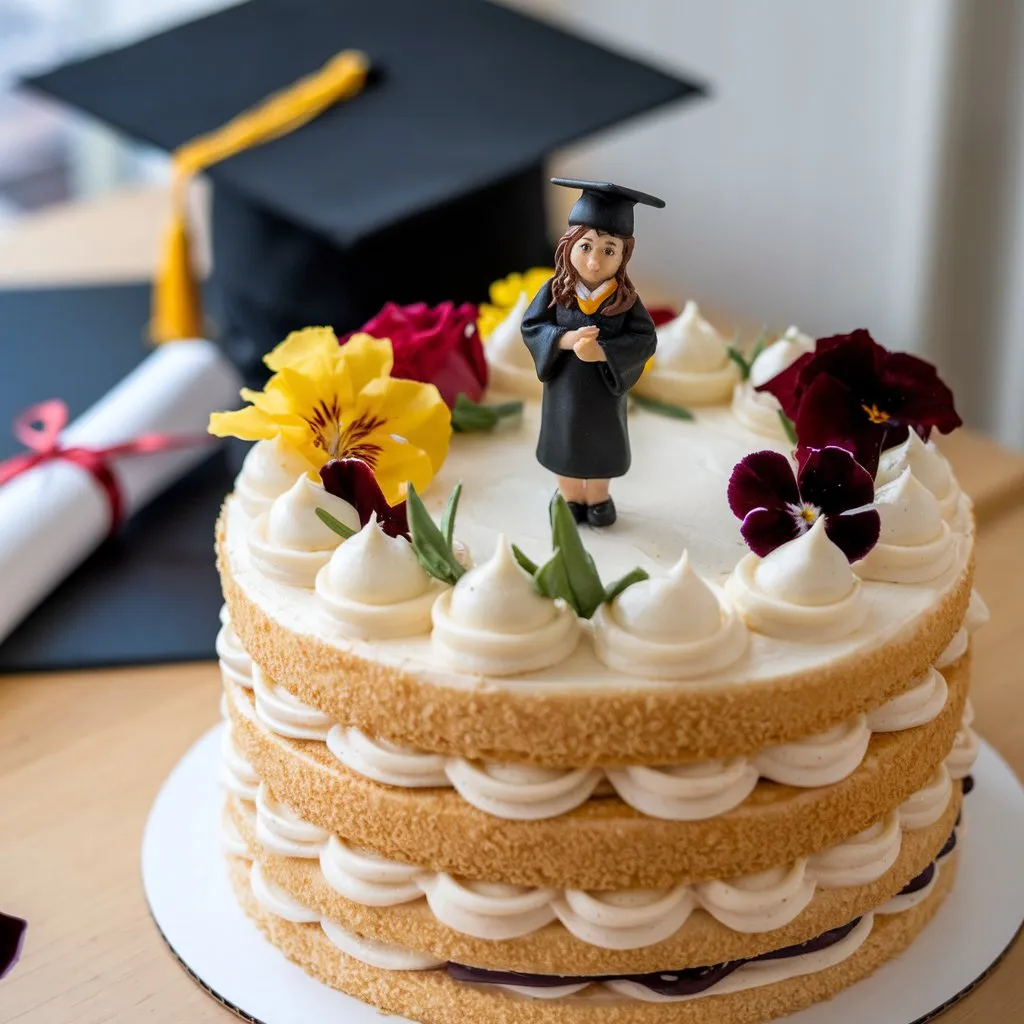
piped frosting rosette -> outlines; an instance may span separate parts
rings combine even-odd
[[[748,626],[757,632],[780,639],[813,642],[832,641],[853,633],[865,622],[868,608],[863,598],[862,587],[843,553],[826,535],[824,517],[819,517],[807,532],[779,547],[763,558],[750,553],[740,561],[726,583],[726,592]]]
[[[746,650],[748,632],[721,590],[710,585],[694,572],[685,551],[679,561],[666,576],[642,581],[628,588],[609,605],[603,605],[595,615],[595,647],[599,658],[610,667],[626,673],[652,679],[685,679],[713,673],[736,661]]]
[[[906,467],[897,478],[879,488],[875,495],[875,506],[881,518],[881,533],[879,542],[856,566],[856,571],[862,578],[898,583],[922,583],[936,578],[950,569],[957,557],[956,541],[948,525],[943,518],[939,503],[934,496]]]
[[[559,663],[571,654],[579,641],[580,629],[574,612],[560,602],[552,601],[538,594],[531,579],[519,566],[506,539],[501,535],[491,559],[464,574],[452,589],[442,593],[434,604],[432,641],[435,654],[448,666],[458,671],[484,675],[504,676],[541,669]]]
[[[923,441],[916,431],[910,430],[907,439],[901,444],[882,452],[876,477],[876,485],[880,487],[896,481],[908,470],[936,498],[943,518],[948,521],[954,518],[958,510],[962,493],[948,462],[933,443]]]
[[[681,405],[709,404],[727,401],[738,379],[738,369],[729,357],[727,343],[720,333],[702,317],[698,306],[691,299],[677,317],[657,330],[658,347],[649,371],[643,376],[636,389],[639,394],[661,401]]]
[[[319,519],[316,508],[322,508],[350,529],[358,530],[360,526],[358,514],[351,504],[329,493],[304,472],[295,480],[290,488],[273,501],[269,511],[258,516],[250,525],[247,542],[254,565],[264,575],[278,582],[301,587],[312,587],[319,571],[329,560],[342,538]]]
[[[402,537],[387,537],[375,515],[359,532],[336,548],[329,561],[317,574],[315,588],[321,614],[344,636],[355,639],[391,639],[429,633],[431,626],[431,608],[440,591],[440,585],[431,580],[419,565],[409,541]]]
[[[521,323],[529,302],[527,291],[522,291],[508,314],[493,330],[487,340],[484,350],[490,373],[489,388],[527,398],[542,396],[543,386],[537,376],[535,363],[522,338]]]
[[[777,399],[768,392],[760,392],[755,389],[776,376],[791,365],[801,356],[814,350],[815,340],[791,325],[782,336],[763,350],[752,363],[748,379],[737,384],[733,390],[732,411],[736,418],[747,428],[770,437],[782,437],[782,431],[779,416],[781,407]]]
[[[235,483],[234,494],[245,511],[252,518],[269,511],[274,500],[291,488],[299,476],[308,472],[313,468],[295,447],[287,445],[278,434],[274,439],[255,442],[247,453]]]

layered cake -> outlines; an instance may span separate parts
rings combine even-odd
[[[400,353],[401,322],[341,341],[325,328],[296,333],[266,359],[274,375],[243,411],[216,418],[212,429],[256,440],[219,520],[216,543],[225,604],[218,646],[224,683],[223,842],[237,900],[270,942],[317,980],[387,1012],[430,1024],[615,1024],[766,1021],[835,995],[901,952],[929,922],[954,883],[976,739],[970,725],[971,634],[987,616],[972,587],[974,533],[971,506],[930,434],[955,425],[950,396],[927,363],[886,352],[864,332],[814,341],[794,329],[737,351],[692,305],[658,329],[658,348],[628,400],[631,470],[616,486],[617,523],[605,529],[579,523],[536,458],[543,397],[520,324],[539,286],[517,276],[483,344],[454,308],[410,314],[455,324],[429,368]],[[391,373],[403,358],[413,382]]]

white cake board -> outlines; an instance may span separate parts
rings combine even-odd
[[[380,1012],[313,980],[268,943],[237,905],[229,883],[220,843],[220,819],[223,797],[217,781],[222,726],[217,726],[196,742],[167,778],[151,810],[143,839],[142,870],[144,888],[154,920],[174,955],[201,986],[240,1017],[263,1024],[308,1024],[313,1021],[336,1021],[348,1024],[381,1024]],[[794,1024],[915,1024],[932,1018],[969,992],[1004,955],[1024,923],[1024,789],[999,755],[984,743],[973,773],[978,784],[966,802],[964,842],[958,846],[960,858],[956,886],[934,919],[905,953],[827,1003],[819,1004],[786,1019]]]

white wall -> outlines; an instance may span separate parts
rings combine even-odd
[[[930,240],[944,94],[943,80],[950,16],[948,0],[771,0],[550,0],[550,16],[609,45],[712,82],[712,100],[651,118],[576,149],[557,164],[561,173],[617,180],[665,197],[666,211],[642,216],[636,261],[643,274],[713,304],[781,328],[793,321],[817,336],[867,325],[883,344],[915,350],[925,347],[919,332],[928,265],[921,257]]]

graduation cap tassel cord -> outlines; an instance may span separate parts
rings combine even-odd
[[[150,334],[155,343],[200,336],[203,332],[201,303],[192,264],[187,209],[188,185],[193,175],[231,156],[292,132],[316,117],[334,103],[352,98],[362,90],[370,67],[367,57],[359,51],[347,50],[335,56],[317,72],[274,94],[258,105],[242,113],[217,130],[202,135],[178,148],[173,155],[172,214],[164,239],[162,256],[155,283]]]

